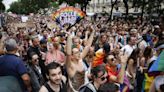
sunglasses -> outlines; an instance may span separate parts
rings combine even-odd
[[[108,76],[104,77],[103,78],[102,76],[101,81],[105,81],[103,80],[108,79]]]

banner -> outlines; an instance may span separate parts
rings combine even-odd
[[[27,22],[28,18],[27,16],[21,16],[22,23],[23,22]]]
[[[85,15],[85,13],[80,10],[80,9],[72,7],[64,7],[66,8],[62,8],[53,14],[52,17],[56,22],[63,26],[65,24],[69,24],[74,25],[76,22],[81,20]]]
[[[35,24],[34,23],[30,23],[29,21],[29,23],[28,22],[24,23],[16,23],[12,24],[15,26],[13,27],[20,28],[33,27],[31,28],[35,27]]]

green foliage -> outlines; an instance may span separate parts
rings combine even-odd
[[[55,0],[48,0],[48,3],[50,6],[57,7],[59,6],[59,1]]]
[[[75,4],[81,4],[79,5],[83,6],[87,5],[90,0],[58,0],[60,5],[61,3],[65,2],[70,5],[73,6],[75,6]]]
[[[38,13],[36,12],[40,9],[43,9],[48,7],[48,2],[49,4],[48,0],[21,0],[17,2],[13,2],[11,5],[9,10],[7,10],[15,13],[25,14],[34,13]]]
[[[5,6],[2,2],[2,0],[0,0],[0,12],[4,12],[5,10]]]
[[[19,12],[23,9],[19,8],[22,7],[22,6],[20,2],[14,2],[10,5],[10,9],[7,10],[15,13],[21,13]]]
[[[77,2],[82,0],[59,0],[59,4],[62,4],[64,2],[68,3],[69,5],[73,6],[77,3],[79,3]]]
[[[160,13],[161,9],[162,11],[161,4],[164,3],[164,0],[131,0],[129,1],[133,3],[132,7],[134,8],[135,7],[144,9],[145,12],[149,14],[152,13]]]
[[[21,14],[37,13],[38,11],[38,10],[46,8],[53,6],[54,7],[58,7],[61,3],[66,2],[70,5],[73,6],[77,3],[83,6],[87,4],[88,3],[84,2],[89,0],[20,0],[17,2],[13,2],[11,5],[9,10],[7,11],[10,11],[14,13]]]

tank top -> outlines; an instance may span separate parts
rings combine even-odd
[[[66,84],[62,81],[62,85],[60,85],[60,91],[58,92],[67,92]],[[47,88],[48,92],[54,92],[56,91],[52,91],[54,90],[50,87],[48,83],[46,83],[43,85]]]

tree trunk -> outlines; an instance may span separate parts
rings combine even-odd
[[[123,0],[126,10],[125,20],[127,20],[128,15],[129,11],[128,0]]]
[[[143,0],[142,6],[141,17],[141,23],[143,23],[143,17],[145,5],[145,0]]]
[[[117,2],[117,0],[115,0],[114,4],[113,1],[114,0],[111,0],[111,8],[110,15],[107,21],[107,22],[111,20],[112,18],[114,6]]]
[[[111,10],[110,13],[110,17],[109,17],[111,21],[112,18],[114,5],[112,4]]]

